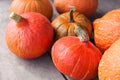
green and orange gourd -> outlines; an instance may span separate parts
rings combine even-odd
[[[79,13],[80,12],[75,11],[75,7],[73,6],[72,5],[69,12],[64,12],[66,13],[61,14],[55,18],[52,22],[52,27],[54,28],[55,34],[55,40],[56,40],[65,36],[69,36],[69,35],[73,36],[77,36],[76,35],[74,31],[76,25],[80,25],[78,26],[85,29],[85,27],[88,34],[90,38],[91,37],[92,31],[92,25],[89,19],[84,15]]]

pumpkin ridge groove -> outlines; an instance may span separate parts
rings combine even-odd
[[[69,35],[70,25],[68,25],[67,32],[66,31],[66,36]]]
[[[21,13],[20,14],[26,11],[25,10],[26,5],[24,4],[23,10],[19,12]],[[19,5],[21,8],[22,3],[21,5]]]
[[[62,54],[61,58],[65,56],[67,55],[65,54],[70,54],[66,51],[69,51],[71,48],[76,46],[76,44],[74,44],[60,53],[62,53],[61,56]],[[57,64],[58,66],[61,61],[61,59],[58,59]],[[68,74],[68,75],[72,72],[66,74]],[[64,55],[63,56],[63,54],[64,54]],[[64,64],[64,66],[65,66],[65,65]]]
[[[28,3],[30,3],[30,0],[27,4],[27,5],[24,6],[23,14],[24,12],[25,14],[26,10]]]
[[[34,0],[34,2],[31,1],[31,3],[30,3],[31,6],[30,6],[30,11],[32,11],[32,6],[34,6],[35,8],[34,9],[35,11],[37,11],[35,10],[36,9],[36,5],[35,4],[36,3],[36,0]],[[33,5],[34,4],[34,5]]]
[[[70,74],[71,77],[77,65],[80,60],[80,56],[79,55],[77,62],[74,66]]]
[[[56,30],[60,28],[61,26],[65,24],[66,23],[63,23],[59,25],[56,29]]]
[[[75,17],[74,15],[75,18],[79,16],[80,15],[82,14],[78,13],[77,13]]]
[[[70,74],[71,77],[75,69],[78,64],[78,63],[81,59],[79,54],[79,56],[76,62],[76,63],[73,68]],[[80,45],[77,50],[80,48],[81,49],[80,47],[83,45]]]
[[[91,58],[87,58],[89,62],[86,73],[84,75],[82,78],[84,80],[90,72],[89,70],[89,66],[92,67],[90,66],[91,64],[94,65],[90,62],[92,62],[92,59],[93,55]],[[86,52],[86,49],[85,52],[87,55],[91,55],[90,54]]]
[[[20,52],[20,53],[24,53],[22,50],[23,44],[21,43],[22,37],[21,39],[21,34],[18,30],[19,37],[18,41],[19,45],[18,43],[18,49]],[[20,55],[22,54],[18,54]]]

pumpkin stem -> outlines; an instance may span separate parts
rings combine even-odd
[[[73,6],[71,6],[70,11],[70,21],[68,22],[74,22],[73,15],[74,10],[75,12],[75,7]]]
[[[77,35],[81,41],[89,41],[89,36],[87,30],[82,26],[80,26],[76,25],[74,31]]]
[[[16,21],[16,22],[20,22],[22,18],[21,16],[13,12],[10,14],[10,18]]]

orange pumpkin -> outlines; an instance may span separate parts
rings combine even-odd
[[[56,40],[62,37],[70,35],[72,36],[76,36],[76,33],[75,35],[74,31],[76,25],[85,29],[86,29],[89,35],[90,38],[91,36],[92,30],[92,26],[90,20],[82,14],[78,13],[80,12],[73,11],[76,9],[73,7],[71,7],[70,12],[67,12],[60,15],[55,18],[52,22],[52,27],[54,28],[55,32],[55,40]]]
[[[53,9],[51,3],[50,4],[49,0],[13,0],[13,1],[10,6],[10,11],[13,12],[18,13],[16,14],[21,14],[27,12],[37,12],[41,13],[49,19],[51,19],[53,14]]]
[[[93,22],[94,30],[94,37],[96,46],[100,49],[101,49],[102,53],[103,52],[110,47],[113,42],[117,40],[120,36],[120,9],[117,9],[110,11],[107,13],[102,17],[97,19]]]
[[[72,36],[68,36],[58,39],[54,44],[52,48],[52,58],[53,62],[58,70],[64,74],[69,76],[75,79],[80,80],[90,80],[94,78],[96,75],[97,77],[97,71],[99,62],[102,55],[99,49],[92,44],[89,40],[88,33],[86,32],[81,28],[77,26],[76,25],[75,30],[76,34],[80,37]]]
[[[77,11],[83,14],[88,17],[94,16],[93,15],[96,11],[98,4],[98,0],[54,0],[54,4],[56,8],[59,13],[63,13],[69,11],[69,9],[71,6],[75,6],[76,10]]]
[[[104,53],[100,61],[100,63],[98,69],[99,76],[99,80],[120,80],[120,38],[112,44]]]
[[[28,12],[30,13],[25,13],[21,15],[21,16],[14,13],[12,13],[10,17],[14,20],[11,20],[8,24],[5,32],[6,40],[8,47],[14,54],[22,58],[29,59],[36,58],[40,56],[46,52],[50,45],[53,39],[53,28],[52,28],[50,23],[48,19],[41,14],[33,12]]]

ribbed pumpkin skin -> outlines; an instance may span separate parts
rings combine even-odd
[[[69,11],[69,10],[71,6],[75,6],[77,12],[79,12],[87,16],[88,17],[94,16],[93,15],[95,12],[97,8],[98,4],[98,0],[54,0],[54,4],[56,8],[59,13],[63,13]]]
[[[40,56],[46,52],[50,45],[53,39],[53,33],[54,35],[53,28],[52,29],[51,25],[48,19],[42,15],[38,13],[31,12],[29,13],[25,13],[21,15],[24,19],[18,23],[17,23],[13,20],[11,20],[8,24],[5,32],[6,40],[8,47],[14,54],[22,58],[29,59],[36,58]]]
[[[120,36],[120,9],[116,9],[111,11],[110,11],[107,13],[102,17],[97,19],[93,22],[94,32],[94,38],[96,46],[103,52],[111,46],[111,44],[115,42]]]
[[[28,12],[37,12],[41,13],[49,19],[51,19],[53,15],[53,9],[51,3],[50,4],[49,0],[13,0],[13,1],[10,6],[10,11],[12,12],[16,12],[14,13],[20,14]]]
[[[89,19],[82,14],[81,14],[78,12],[74,12],[73,15],[74,22],[70,22],[70,12],[65,12],[67,13],[64,13],[55,18],[52,22],[52,27],[54,28],[55,32],[55,38],[58,39],[65,36],[70,36],[68,35],[72,36],[76,36],[75,31],[74,33],[75,25],[77,25],[86,29],[88,33],[89,37],[91,37],[92,29],[92,25]]]
[[[119,39],[113,43],[104,53],[100,61],[99,68],[98,66],[99,76],[99,80],[120,80],[120,39]]]
[[[78,80],[90,80],[94,78],[97,74],[97,70],[99,62],[101,57],[101,53],[98,48],[97,48],[89,41],[85,42],[81,42],[78,37],[72,36],[66,36],[68,37],[64,37],[56,41],[52,48],[52,58],[53,62],[58,70],[64,74],[68,75],[69,76]]]

